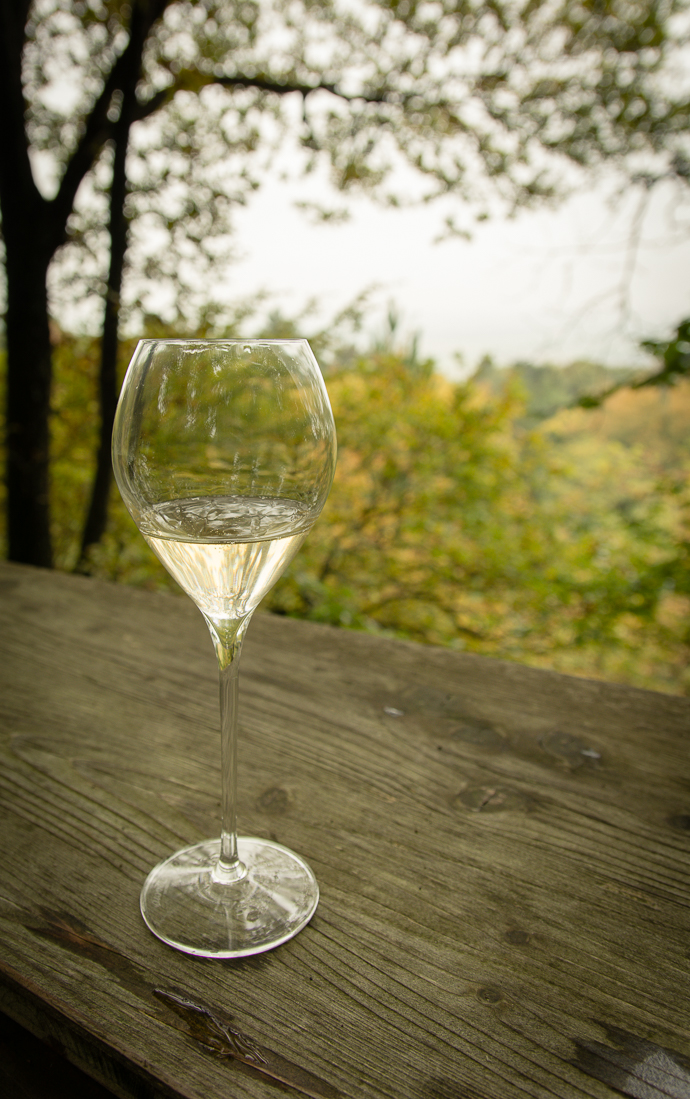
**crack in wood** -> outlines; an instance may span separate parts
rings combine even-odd
[[[160,989],[154,989],[152,994],[184,1020],[190,1036],[206,1051],[217,1056],[239,1062],[280,1083],[284,1084],[313,1099],[341,1099],[341,1093],[332,1085],[276,1053],[258,1045],[248,1036],[230,1024],[229,1017],[223,1017],[219,1012],[193,1000],[183,993]]]
[[[206,1049],[223,1057],[237,1058],[251,1064],[267,1065],[267,1061],[258,1048],[247,1036],[219,1018],[214,1012],[184,996],[159,989],[154,989],[154,995],[184,1019],[192,1036]]]

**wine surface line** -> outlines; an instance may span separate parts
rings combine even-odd
[[[308,507],[299,501],[276,497],[214,496],[184,498],[160,503],[148,509],[141,523],[141,532],[162,563],[207,618],[214,622],[247,617],[253,611],[298,551],[313,522]]]

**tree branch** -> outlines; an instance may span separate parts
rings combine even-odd
[[[373,94],[359,93],[352,95],[339,91],[337,85],[323,82],[315,84],[307,84],[290,81],[273,81],[260,76],[225,76],[205,75],[196,70],[191,69],[182,71],[170,86],[150,97],[147,101],[139,103],[135,116],[135,121],[143,121],[169,103],[179,91],[190,91],[197,93],[203,87],[216,85],[227,88],[249,88],[281,95],[297,93],[306,99],[310,95],[319,91],[325,91],[347,102],[361,101],[374,104],[383,104],[389,102],[389,92]]]
[[[55,247],[64,242],[67,220],[72,211],[77,190],[113,132],[113,123],[107,118],[114,91],[119,90],[126,96],[133,91],[140,77],[142,55],[145,42],[152,25],[159,19],[171,0],[141,0],[133,5],[128,44],[113,65],[104,83],[103,88],[86,121],[81,138],[64,172],[57,195],[51,202],[55,239]]]

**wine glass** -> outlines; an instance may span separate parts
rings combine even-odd
[[[222,837],[179,850],[151,871],[141,893],[141,914],[154,935],[178,949],[197,956],[231,958],[263,952],[291,938],[308,923],[318,904],[318,887],[311,869],[299,855],[269,840],[236,836],[236,774],[238,673],[242,642],[253,611],[297,552],[324,505],[333,478],[336,456],[335,426],[323,378],[307,340],[153,339],[139,342],[124,380],[115,419],[112,450],[115,478],[126,505],[147,543],[205,616],[219,665],[222,791]]]

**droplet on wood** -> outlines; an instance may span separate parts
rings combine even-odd
[[[290,803],[290,799],[286,790],[281,787],[275,786],[267,789],[259,796],[256,803],[258,809],[272,815],[279,815],[284,813],[288,810]]]
[[[505,939],[512,945],[526,945],[530,940],[530,936],[528,932],[518,928],[510,928],[505,935]]]
[[[423,686],[412,689],[404,694],[404,702],[407,709],[422,713],[431,713],[459,719],[467,719],[466,706],[462,698],[452,693],[434,687]]]
[[[540,741],[541,746],[545,752],[552,756],[567,762],[572,769],[578,768],[590,760],[595,761],[601,759],[601,753],[596,750],[575,735],[556,730],[543,736]]]
[[[451,734],[451,740],[461,741],[487,749],[494,750],[503,750],[507,745],[506,738],[495,729],[489,722],[481,721],[466,720],[456,729]]]

